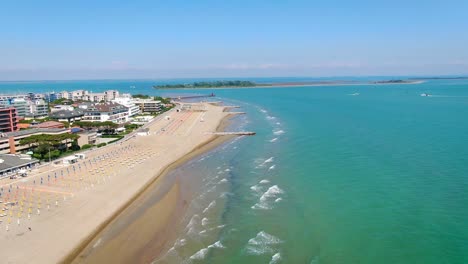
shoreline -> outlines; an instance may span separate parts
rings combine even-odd
[[[80,256],[85,253],[85,263],[100,263],[102,260],[95,261],[87,259],[95,248],[90,248],[94,241],[104,232],[118,221],[121,216],[140,199],[146,194],[166,184],[167,176],[175,169],[185,164],[191,160],[210,151],[235,137],[236,136],[218,136],[214,135],[206,141],[201,143],[189,152],[165,167],[154,175],[152,179],[147,183],[129,200],[108,219],[95,230],[71,252],[59,262],[62,263],[79,263],[84,260]],[[228,113],[219,123],[215,132],[222,132],[230,123],[230,119],[236,114],[231,114]],[[176,206],[174,214],[168,216],[173,220],[175,220],[176,215],[185,213],[186,208],[180,208],[180,197],[177,197]],[[171,234],[166,234],[166,237],[159,238],[159,242],[172,242],[175,237],[172,237]],[[177,225],[175,221],[171,221],[166,225],[158,227],[159,231]],[[166,196],[162,196],[153,206],[160,206],[164,207],[163,203],[168,201],[164,201]],[[180,189],[178,181],[169,185],[170,190],[165,194],[169,194],[176,187]],[[159,258],[166,243],[164,243],[158,247],[158,253],[152,258]],[[87,250],[92,252],[86,253]]]

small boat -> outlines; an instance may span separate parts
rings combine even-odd
[[[427,97],[431,96],[431,95],[427,93],[423,93],[419,95],[423,97]]]
[[[359,93],[352,93],[354,94],[350,94],[348,95],[355,96],[359,96],[361,94]]]

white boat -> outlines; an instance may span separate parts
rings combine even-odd
[[[422,93],[422,94],[419,95],[423,97],[428,97],[432,95],[426,93]]]

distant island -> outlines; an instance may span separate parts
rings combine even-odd
[[[393,79],[391,80],[367,81],[345,80],[327,80],[309,81],[287,82],[262,83],[258,83],[250,81],[235,80],[231,81],[226,81],[222,80],[218,81],[209,81],[188,83],[168,84],[164,84],[154,85],[153,88],[158,89],[200,89],[209,88],[213,89],[220,88],[269,88],[280,87],[303,86],[330,86],[353,85],[367,85],[390,84],[416,84],[424,82],[422,79]]]
[[[202,82],[198,82],[183,84],[171,84],[157,85],[153,86],[154,88],[159,89],[177,89],[184,88],[188,89],[193,88],[228,88],[251,87],[255,87],[259,85],[255,82],[247,81],[234,80],[236,81],[222,81]]]
[[[406,80],[399,79],[395,80],[388,80],[376,81],[372,83],[379,84],[407,84],[416,83],[420,82],[420,81],[416,79],[412,80]]]

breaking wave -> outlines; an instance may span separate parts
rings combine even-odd
[[[275,248],[278,244],[282,243],[282,240],[277,237],[274,236],[265,232],[266,231],[260,231],[256,236],[256,237],[249,239],[249,240],[245,248],[247,253],[253,255],[260,255],[269,253],[271,254],[275,252]]]
[[[278,251],[278,253],[274,254],[271,259],[269,263],[270,264],[274,264],[278,263],[281,259],[281,255]]]
[[[220,241],[216,241],[216,242],[212,244],[205,248],[200,249],[200,250],[193,254],[190,258],[192,260],[203,260],[206,256],[210,249],[221,249],[225,248]]]
[[[281,135],[285,133],[285,131],[281,130],[280,130],[273,131],[273,134],[276,135]]]
[[[214,199],[203,211],[203,213],[205,213],[216,205],[216,201]]]
[[[278,197],[278,195],[282,194],[285,192],[276,185],[273,185],[262,195],[257,203],[250,208],[255,209],[261,209],[265,210],[272,209],[272,204],[271,206],[272,201],[280,201]]]

